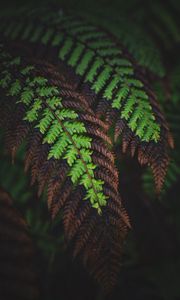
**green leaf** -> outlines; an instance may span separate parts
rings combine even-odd
[[[39,111],[42,107],[42,100],[38,99],[35,99],[35,100],[30,109],[31,110],[28,110],[25,117],[24,116],[24,120],[31,122],[33,122],[37,120],[39,115]]]
[[[57,138],[58,138],[62,135],[60,135],[63,131],[62,127],[56,119],[51,122],[51,125],[49,129],[46,133],[46,135],[43,140],[43,143],[47,143],[46,142],[49,144],[52,144],[56,142]],[[65,136],[66,135],[61,136],[64,138]]]
[[[74,146],[75,145],[71,145],[69,146],[68,146],[66,154],[64,156],[65,160],[66,159],[69,166],[72,166],[76,160],[78,155],[78,152]]]
[[[63,132],[56,143],[52,146],[48,156],[48,160],[49,159],[53,157],[56,159],[58,159],[62,158],[62,156],[70,142],[68,137],[67,136],[65,132]]]
[[[33,90],[28,87],[24,87],[24,89],[22,91],[20,99],[18,102],[21,102],[25,104],[26,105],[30,105],[30,104],[34,97],[34,93]]]
[[[14,80],[16,81],[12,83],[8,93],[10,96],[15,96],[19,95],[19,94],[21,90],[21,84],[19,80],[17,79],[18,80]]]
[[[80,179],[80,177],[84,174],[86,170],[85,166],[82,161],[82,160],[79,159],[77,160],[76,161],[71,169],[70,173],[69,171],[69,176],[71,176],[71,179],[74,184],[77,184],[79,179]]]

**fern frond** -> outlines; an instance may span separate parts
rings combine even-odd
[[[38,285],[38,279],[36,267],[35,254],[35,249],[33,245],[32,241],[28,232],[26,223],[13,206],[11,197],[2,189],[0,187],[0,220],[1,218],[0,227],[0,241],[1,245],[0,250],[0,268],[1,270],[0,275],[1,279],[0,292],[0,298],[5,300],[14,298],[19,299],[25,299],[29,300],[34,299],[39,299],[40,293]]]
[[[117,12],[114,8],[110,14],[110,10],[113,7],[108,7],[108,9],[94,9],[90,12],[86,10],[82,10],[82,11],[79,15],[86,16],[87,19],[94,23],[104,27],[114,35],[120,40],[124,42],[123,43],[127,48],[130,53],[135,59],[140,66],[149,70],[154,74],[160,77],[165,77],[165,67],[162,59],[162,55],[160,50],[156,46],[156,44],[152,37],[149,36],[144,28],[137,22],[130,20],[130,16],[127,23],[127,14],[123,11],[117,13]]]
[[[87,24],[84,21],[76,19],[70,16],[59,16],[55,14],[50,17],[49,20],[54,28],[54,39],[56,36],[56,32],[60,31],[59,33],[62,37],[62,42],[58,44],[58,58],[74,69],[75,73],[83,77],[84,81],[90,84],[93,91],[98,95],[100,94],[111,103],[111,107],[120,110],[120,117],[128,121],[128,125],[131,130],[144,141],[154,140],[156,143],[159,138],[159,125],[154,122],[154,118],[151,106],[148,102],[148,95],[144,90],[144,84],[135,76],[135,67],[123,48],[105,32],[98,30],[95,26]],[[146,137],[145,134],[140,135],[137,129],[137,121],[142,114],[147,114],[147,118],[152,129],[152,134]],[[130,123],[132,112],[128,110],[129,114],[124,117],[123,110],[124,105],[128,105],[129,97],[132,101],[132,108],[136,106],[139,111],[136,122],[134,126]],[[22,23],[18,33],[16,39],[22,39],[24,29]],[[43,35],[37,40],[42,42],[44,35],[48,35],[48,32],[43,32]],[[6,37],[13,40],[14,36],[13,32]],[[98,36],[103,38],[103,41],[96,41],[97,33]],[[51,36],[49,36],[48,44],[51,43]],[[43,23],[43,16],[41,21],[44,27],[46,23]],[[80,45],[83,52],[79,49]],[[29,41],[28,35],[26,40]],[[34,28],[35,32],[38,29]]]
[[[78,96],[77,91],[73,96],[73,89],[66,93],[60,91],[66,91],[55,67],[47,68],[45,77],[42,65],[30,63],[19,57],[10,56],[2,46],[1,51],[1,80],[4,70],[9,74],[9,79],[5,87],[1,82],[0,86],[2,93],[2,109],[4,101],[8,102],[9,111],[12,103],[25,113],[13,121],[14,110],[9,114],[14,130],[18,132],[19,123],[31,129],[25,133],[28,146],[25,162],[26,169],[31,168],[33,184],[36,180],[39,184],[39,194],[48,186],[48,206],[53,218],[57,215],[60,209],[64,207],[64,224],[66,237],[76,246],[80,233],[83,229],[87,220],[91,227],[91,218],[95,218],[97,227],[95,228],[96,234],[93,232],[87,241],[85,236],[80,235],[84,242],[83,257],[87,257],[88,262],[106,261],[108,272],[104,273],[99,269],[92,272],[106,288],[111,287],[115,282],[115,273],[121,254],[119,250],[125,237],[129,221],[126,213],[122,205],[118,189],[118,175],[114,162],[114,156],[111,149],[111,139],[105,134],[106,124],[97,118]],[[109,248],[111,244],[115,255],[105,256],[104,248]],[[97,234],[101,236],[102,247],[98,248],[96,242]],[[72,219],[72,198],[77,206]],[[17,136],[16,146],[20,144],[22,138]],[[28,90],[28,96],[23,92]],[[55,86],[54,81],[60,83]],[[75,105],[78,101],[80,106]],[[95,265],[90,264],[95,269]],[[73,198],[77,194],[76,199]]]
[[[90,93],[92,95],[90,106],[96,109],[98,116],[106,119],[110,125],[114,125],[116,139],[121,133],[124,142],[123,147],[124,151],[130,148],[133,155],[137,151],[139,161],[151,165],[154,174],[159,174],[161,184],[157,181],[157,190],[160,190],[164,177],[168,163],[168,152],[170,137],[169,129],[158,105],[156,97],[144,78],[140,69],[124,47],[116,39],[106,32],[91,24],[81,19],[69,14],[65,15],[61,10],[59,14],[53,12],[41,15],[40,11],[36,11],[27,18],[27,26],[24,27],[24,22],[22,16],[18,22],[18,29],[9,29],[5,34],[9,41],[22,41],[26,44],[31,44],[38,53],[39,44],[41,44],[41,48],[46,49],[46,56],[51,53],[47,58],[51,60],[54,59],[64,66],[67,66],[67,72],[77,89],[85,96]],[[39,31],[39,25],[45,29],[38,35],[36,40],[31,41],[31,37]],[[12,23],[15,27],[17,21],[12,19],[8,27],[10,28]],[[31,25],[31,30],[27,32],[27,28]],[[119,124],[123,122],[123,130]],[[158,162],[160,154],[161,163]],[[46,28],[50,23],[50,28]]]
[[[180,164],[178,163],[178,159],[171,161],[168,168],[166,177],[164,183],[161,195],[163,196],[169,189],[173,187],[174,184],[178,181],[180,174]],[[155,194],[154,189],[153,178],[151,173],[150,170],[147,170],[143,175],[142,181],[144,190],[151,199]]]
[[[178,152],[179,154],[179,149],[180,145],[179,141],[180,127],[180,119],[179,114],[180,112],[179,107],[179,103],[180,99],[178,96],[179,85],[177,84],[178,78],[178,76],[177,78],[179,68],[177,65],[177,67],[170,78],[170,82],[168,85],[168,89],[170,86],[170,93],[172,104],[169,99],[164,99],[164,98],[161,100],[163,105],[165,109],[167,119],[173,135],[175,146],[175,148],[171,155],[171,158],[170,163],[167,170],[167,176],[166,176],[162,192],[162,196],[163,195],[168,192],[168,190],[172,188],[177,181],[178,181],[180,173],[180,162]],[[153,179],[151,174],[150,173],[148,169],[143,176],[143,183],[144,189],[148,195],[152,197],[154,195],[153,190]],[[159,93],[163,94],[163,90],[161,89],[165,87],[160,85],[159,88]],[[158,172],[156,176],[158,177]]]

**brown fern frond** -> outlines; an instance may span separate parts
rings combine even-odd
[[[88,122],[97,125],[95,126],[99,125],[102,129],[104,129],[106,132],[109,128],[108,124],[104,122],[94,115],[86,114],[84,114],[80,116],[80,120],[81,119]]]
[[[96,170],[95,173],[98,177],[99,175],[99,178],[105,182],[106,182],[106,184],[115,190],[117,189],[117,184],[111,176],[110,178],[111,174],[111,173],[104,169],[100,170]]]
[[[10,102],[10,98],[9,101],[7,98],[7,104],[6,102],[7,107],[6,118],[3,123],[6,123],[6,136],[5,143],[7,152],[8,152],[14,157],[18,148],[26,137],[30,129],[30,127],[28,123],[24,122],[22,122],[22,118],[24,114],[24,108],[20,105],[14,106],[14,104]],[[14,118],[9,119],[10,108],[11,106],[11,110],[14,110]],[[6,108],[2,108],[2,111],[6,110]]]
[[[52,175],[55,171],[57,166],[58,166],[58,162],[52,158],[48,161],[47,161],[43,164],[39,170],[38,179],[37,177],[38,183],[38,195],[40,196],[48,183]]]
[[[65,204],[64,209],[63,219],[64,229],[66,233],[67,239],[68,237],[68,229],[71,223],[73,227],[73,220],[75,219],[76,215],[76,211],[82,198],[84,197],[85,190],[80,186],[75,189],[68,202]]]
[[[58,195],[59,191],[61,194],[61,191],[62,187],[65,182],[67,178],[68,169],[68,165],[64,160],[63,162],[59,164],[60,165],[56,167],[56,171],[54,177],[53,175],[49,181],[48,186],[48,206],[50,210],[51,208],[53,203],[53,199],[55,199]]]
[[[126,126],[125,121],[121,119],[118,119],[115,126],[115,130],[114,137],[115,141],[117,141],[118,137],[121,135],[124,130]]]
[[[35,256],[35,250],[30,237],[28,233],[27,226],[23,219],[13,206],[11,197],[2,189],[0,188],[0,258],[0,277],[1,281],[0,288],[0,298],[3,300],[13,299],[11,298],[17,299],[32,300],[39,299],[39,294],[38,279],[36,267]]]
[[[76,210],[75,212],[74,210],[74,215],[72,215],[72,218],[67,229],[67,239],[70,240],[76,236],[80,228],[84,226],[84,223],[88,217],[91,213],[91,207],[88,202],[84,202],[83,204],[78,206]],[[72,214],[72,209],[71,212]]]
[[[34,184],[37,179],[39,172],[40,167],[44,164],[43,163],[47,161],[47,158],[50,146],[46,144],[42,144],[39,148],[35,155],[34,155],[33,159],[31,163],[32,164],[31,171],[31,183]]]
[[[37,182],[39,189],[39,196],[47,186],[48,201],[48,205],[52,218],[55,218],[62,208],[65,233],[65,239],[71,244],[74,249],[74,255],[81,252],[81,256],[87,263],[88,268],[103,287],[107,289],[106,281],[108,276],[114,278],[109,281],[109,288],[112,288],[118,273],[114,265],[115,275],[111,269],[111,264],[116,265],[120,259],[121,253],[120,249],[126,235],[128,227],[130,227],[129,220],[122,205],[118,189],[118,173],[114,161],[114,154],[112,150],[112,142],[110,138],[107,134],[108,126],[103,120],[98,119],[91,109],[87,108],[79,93],[73,93],[73,86],[68,94],[68,91],[61,86],[61,74],[58,79],[57,67],[51,67],[37,63],[33,59],[33,64],[32,78],[42,83],[45,77],[48,90],[51,94],[51,86],[48,78],[51,78],[52,83],[55,75],[55,82],[59,85],[55,87],[56,95],[45,100],[45,85],[44,89],[39,88],[43,96],[38,95],[37,99],[42,99],[41,112],[36,122],[30,122],[30,129],[26,135],[27,148],[25,160],[25,170],[30,169],[31,173],[32,183]],[[61,124],[60,130],[68,137],[68,145],[66,145],[60,158],[56,154],[52,156],[52,149],[56,146],[58,136],[63,139],[55,126],[54,132],[52,130],[56,124]],[[80,159],[87,176],[85,183],[79,178],[78,182],[73,182],[71,171],[76,164]],[[99,196],[103,204],[98,212],[97,206],[90,202],[87,194],[89,182],[89,177],[92,182],[93,193],[96,191],[95,197]],[[54,111],[49,104],[53,100],[61,104],[62,112],[75,116],[74,126],[72,126],[70,117],[63,116],[62,121],[58,116],[58,112]],[[110,272],[102,276],[102,272],[93,265],[93,261],[97,265],[97,258],[102,260],[108,264],[107,268]],[[74,147],[73,150],[77,151],[77,157],[72,163],[67,160],[68,150],[69,144]],[[39,122],[48,110],[50,117],[47,123],[43,123],[46,129],[44,133],[39,130]],[[24,119],[27,115],[27,110],[21,116],[21,121],[15,122],[13,126],[13,130],[17,131],[20,125],[24,123]],[[112,246],[117,248],[112,250],[111,257],[104,255],[104,250]],[[32,63],[30,60],[22,59],[23,67]],[[15,66],[11,74],[15,80],[18,73]],[[24,77],[20,76],[19,81],[23,87],[24,82]],[[48,143],[48,133],[52,139],[52,143]],[[9,119],[13,118],[14,110],[9,115]],[[17,100],[15,96],[10,99],[16,103]],[[103,185],[101,194],[97,189]],[[30,109],[35,101],[33,96]],[[62,151],[61,147],[57,147],[56,151]],[[64,124],[70,128],[68,132]],[[84,150],[84,158],[82,155],[81,150]],[[84,149],[82,144],[81,139],[85,145]],[[87,232],[83,229],[89,227]],[[78,130],[83,133],[78,135]],[[121,233],[117,236],[115,232]],[[77,125],[81,128],[77,130]],[[75,145],[79,142],[80,146]],[[77,176],[74,170],[74,176]],[[28,76],[28,80],[32,79]],[[66,93],[61,92],[66,90]],[[73,108],[73,111],[68,108]]]
[[[106,147],[104,147],[104,145],[103,141],[102,141],[98,139],[93,139],[92,144],[92,149],[100,153],[109,160],[113,163],[114,163],[115,159],[115,157],[113,153]]]
[[[80,228],[77,234],[75,243],[74,247],[74,251],[73,254],[75,258],[80,252],[81,254],[84,249],[86,245],[89,241],[90,236],[95,232],[97,227],[98,227],[98,221],[96,217],[96,216],[91,213],[89,217],[85,220],[83,227]]]
[[[112,141],[110,137],[105,133],[101,130],[100,130],[98,125],[88,125],[87,130],[89,134],[95,137],[105,141],[105,142],[110,144],[111,145],[112,145]]]
[[[81,249],[84,249],[84,263],[90,270],[93,275],[99,282],[103,282],[103,285],[108,293],[111,287],[115,285],[117,277],[113,275],[117,273],[120,267],[120,262],[119,258],[122,253],[122,245],[117,241],[123,238],[122,232],[125,233],[122,222],[119,226],[119,229],[117,229],[117,223],[114,227],[111,222],[111,226],[108,225],[110,219],[105,223],[100,225],[93,222],[92,217],[90,218],[89,229],[86,223],[85,226],[86,233],[83,238],[85,238],[84,243],[78,239],[77,242],[74,254],[81,253]]]
[[[55,199],[54,197],[50,208],[51,216],[52,214],[52,219],[54,219],[56,217],[59,212],[61,208],[63,208],[65,204],[68,200],[70,196],[73,192],[74,188],[73,187],[72,181],[71,183],[70,178],[67,178],[62,187],[59,193]],[[81,200],[82,202],[82,199]]]
[[[100,155],[95,155],[93,156],[93,160],[100,168],[102,167],[105,171],[105,173],[109,174],[110,178],[112,176],[113,179],[116,184],[118,185],[118,173],[117,169],[114,168],[114,164],[110,161],[109,162],[106,157],[106,160],[104,160],[104,156]]]
[[[41,144],[42,138],[42,136],[40,132],[36,129],[34,129],[30,134],[29,138],[28,139],[28,145],[26,153],[25,162],[25,173],[29,169],[34,156],[35,151],[38,149]]]

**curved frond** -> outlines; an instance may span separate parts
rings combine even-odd
[[[53,218],[57,215],[60,209],[64,208],[64,224],[67,240],[72,241],[77,253],[81,252],[87,260],[87,265],[93,268],[92,272],[97,279],[107,288],[111,287],[115,282],[117,274],[117,267],[121,253],[120,249],[129,226],[129,220],[122,204],[118,189],[118,174],[114,162],[114,155],[111,149],[111,140],[106,134],[107,126],[103,121],[99,120],[87,106],[80,95],[72,89],[63,87],[63,80],[54,67],[44,64],[28,62],[20,57],[10,55],[2,46],[1,51],[1,75],[0,86],[2,94],[1,111],[4,111],[4,101],[8,105],[8,118],[3,122],[8,129],[8,136],[7,143],[13,155],[22,140],[22,135],[27,141],[27,151],[25,161],[26,170],[31,168],[32,182],[38,181],[40,195],[47,185],[48,206]],[[92,231],[86,240],[86,233],[82,234],[86,225],[92,226]],[[105,249],[112,248],[113,253],[108,256]],[[100,265],[96,270],[97,260],[107,266]],[[83,243],[83,247],[76,246],[80,239]],[[16,118],[13,118],[14,112],[11,108],[16,109]],[[90,224],[95,219],[96,226]],[[107,273],[102,271],[105,266]]]
[[[41,58],[45,52],[49,60],[59,62],[59,66],[66,66],[69,77],[78,91],[85,96],[88,94],[92,95],[90,106],[94,109],[95,107],[98,117],[106,119],[110,126],[114,125],[114,136],[116,140],[121,132],[123,144],[122,144],[124,153],[129,149],[133,155],[136,151],[140,163],[146,164],[150,164],[154,174],[158,192],[161,189],[168,163],[168,149],[172,141],[168,126],[157,102],[157,98],[149,85],[144,79],[142,71],[137,65],[128,52],[117,39],[105,31],[86,21],[71,14],[66,14],[61,10],[58,12],[47,12],[44,8],[43,13],[38,10],[28,14],[26,20],[22,17],[12,19],[3,34],[8,40],[32,46]],[[160,179],[157,180],[157,174]]]

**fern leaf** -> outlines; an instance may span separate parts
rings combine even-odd
[[[78,60],[79,51],[76,55],[78,64],[73,65],[76,74],[83,76],[85,82],[90,83],[93,91],[97,94],[101,92],[104,97],[106,97],[106,94],[112,92],[111,76],[120,78],[113,90],[114,94],[110,101],[113,108],[114,102],[113,97],[116,97],[117,89],[123,85],[125,90],[131,92],[132,87],[135,91],[137,96],[136,105],[139,105],[141,95],[136,88],[143,88],[143,83],[137,79],[134,73],[134,68],[131,61],[127,59],[126,54],[123,48],[121,49],[117,42],[112,40],[105,32],[100,32],[87,23],[85,28],[85,32],[80,32],[78,36],[76,36],[77,32],[74,32],[74,28],[70,20],[68,23],[68,17],[64,16],[58,17],[54,14],[52,14],[51,23],[54,24],[54,30],[56,30],[56,26],[60,24],[62,29],[61,30],[63,35],[67,37],[60,46],[58,54],[59,59],[67,63],[68,66],[72,56],[74,61],[74,50],[71,55],[72,45],[76,51],[80,44],[86,49]],[[147,107],[141,107],[142,113],[146,113],[149,118],[150,125],[154,123],[153,114],[151,106]],[[110,48],[116,50],[115,54],[100,55],[98,51],[104,49]],[[75,29],[82,28],[84,22],[80,20],[76,24]],[[103,37],[103,41],[94,42],[98,33]],[[125,64],[125,67],[122,63],[124,58],[128,61],[129,65]],[[89,52],[93,54],[91,57],[91,61],[86,57]],[[124,97],[125,102],[129,102],[127,93]],[[113,66],[112,64],[112,57],[117,60]],[[152,136],[146,141],[153,140],[154,134]],[[107,84],[110,80],[110,92]],[[102,93],[102,91],[106,85],[106,92]],[[117,105],[116,109],[120,109],[120,105]],[[75,40],[79,40],[77,46]],[[120,117],[123,117],[120,110]],[[134,130],[130,127],[137,135],[136,130]],[[159,128],[154,128],[154,130],[159,130]],[[97,71],[99,74],[96,79]],[[41,19],[43,25],[43,16]],[[21,34],[18,38],[21,39]],[[116,65],[119,61],[119,66]],[[93,58],[93,65],[91,62]]]
[[[141,75],[141,70],[133,60],[125,49],[116,40],[112,38],[105,32],[83,20],[70,15],[61,14],[60,16],[53,12],[48,17],[44,15],[42,18],[37,17],[38,13],[34,15],[35,20],[38,19],[38,23],[45,27],[50,24],[54,31],[54,36],[58,34],[64,37],[56,46],[51,44],[52,39],[49,40],[48,45],[56,48],[57,58],[63,64],[71,67],[74,73],[70,72],[70,76],[78,89],[80,89],[85,98],[87,94],[87,89],[90,89],[92,96],[90,106],[95,107],[99,117],[105,117],[110,126],[114,125],[114,135],[117,140],[120,131],[124,141],[127,140],[126,136],[131,137],[122,148],[127,151],[129,148],[133,155],[137,152],[139,162],[151,165],[153,172],[162,176],[159,180],[163,182],[168,163],[168,142],[170,135],[168,127],[157,103],[156,97],[147,83]],[[16,39],[21,40],[25,30],[23,28]],[[103,37],[103,41],[96,41],[97,32]],[[161,159],[165,163],[158,163],[158,152],[161,152]],[[157,176],[155,176],[157,190],[161,190],[161,186],[157,181]],[[124,125],[122,130],[118,127],[122,119]],[[151,160],[152,151],[156,159]],[[26,36],[26,40],[29,41],[30,37]],[[11,33],[8,38],[11,39]],[[34,31],[38,30],[34,27]]]
[[[43,12],[43,17],[39,11],[33,15],[35,16],[30,15],[29,20],[30,23],[37,21],[38,25],[46,28],[49,23],[51,27],[52,36],[44,46],[49,53],[56,53],[55,59],[61,64],[67,68],[67,72],[77,88],[85,97],[89,92],[93,95],[90,107],[95,108],[99,118],[105,118],[109,125],[114,125],[114,135],[116,139],[121,132],[124,141],[126,136],[131,137],[122,149],[130,150],[133,154],[137,152],[139,161],[151,165],[154,174],[158,173],[161,177],[160,181],[163,182],[168,163],[168,154],[170,135],[168,126],[157,103],[157,99],[150,87],[148,83],[144,81],[141,70],[137,65],[124,47],[116,39],[112,37],[106,32],[79,18],[63,13],[59,15],[55,12],[48,13],[48,17]],[[16,41],[21,41],[25,34],[26,29],[21,22],[22,16],[19,21],[22,26],[21,30],[16,37]],[[52,41],[58,33],[63,37],[55,47]],[[121,119],[124,125],[124,130],[118,129]],[[13,29],[6,37],[12,41]],[[30,40],[30,33],[25,40],[32,43],[32,46],[37,47]],[[157,185],[157,190],[162,189],[155,178]],[[161,163],[157,163],[161,152]],[[38,30],[34,24],[33,31],[35,32]],[[97,41],[97,35],[103,39]],[[145,116],[146,121],[142,124],[142,120]],[[152,152],[154,153],[154,158],[151,160]],[[38,40],[41,43],[42,36]]]
[[[7,70],[11,77],[8,87],[1,86],[3,108],[4,101],[8,102],[9,116],[13,124],[13,130],[16,130],[17,121],[13,119],[12,104],[23,111],[17,122],[31,129],[25,135],[28,145],[26,157],[26,170],[31,166],[32,182],[38,181],[40,194],[47,185],[48,189],[48,206],[53,218],[58,214],[60,209],[64,207],[64,218],[65,234],[68,240],[72,241],[77,253],[87,258],[87,265],[89,269],[94,268],[93,274],[106,289],[111,288],[115,283],[117,275],[117,266],[121,253],[120,249],[129,225],[128,217],[122,205],[118,189],[118,175],[114,162],[114,156],[111,150],[110,140],[105,131],[106,125],[103,121],[97,119],[94,114],[87,109],[77,92],[70,98],[70,92],[61,93],[61,77],[55,67],[47,65],[46,72],[42,70],[41,65],[33,64],[27,75],[23,70],[30,63],[21,58],[17,64],[11,64],[13,58],[4,59],[5,48],[1,48],[2,57],[0,69]],[[91,217],[96,219],[96,234],[92,233],[87,240],[82,234],[88,212],[88,221],[91,228]],[[19,80],[21,85],[18,96],[11,95],[11,87],[15,80]],[[34,96],[30,101],[23,101],[23,91],[28,88],[33,90]],[[100,259],[107,264],[106,272],[96,270],[95,265]],[[106,256],[102,251],[110,245],[114,246],[115,255]],[[72,197],[77,204],[77,209],[71,220],[72,212]],[[84,241],[84,248],[75,247],[79,240],[79,234]],[[101,237],[102,248],[97,247],[97,235]],[[113,174],[114,180],[110,179],[109,174]],[[59,82],[56,86],[49,82]],[[21,138],[17,136],[17,145]],[[74,230],[72,235],[72,224],[74,224]],[[51,77],[50,81],[43,80]],[[79,101],[80,105],[74,105]],[[73,198],[77,193],[77,199]],[[89,251],[93,244],[92,251]],[[112,267],[112,272],[108,272]],[[40,75],[41,80],[37,79]]]

